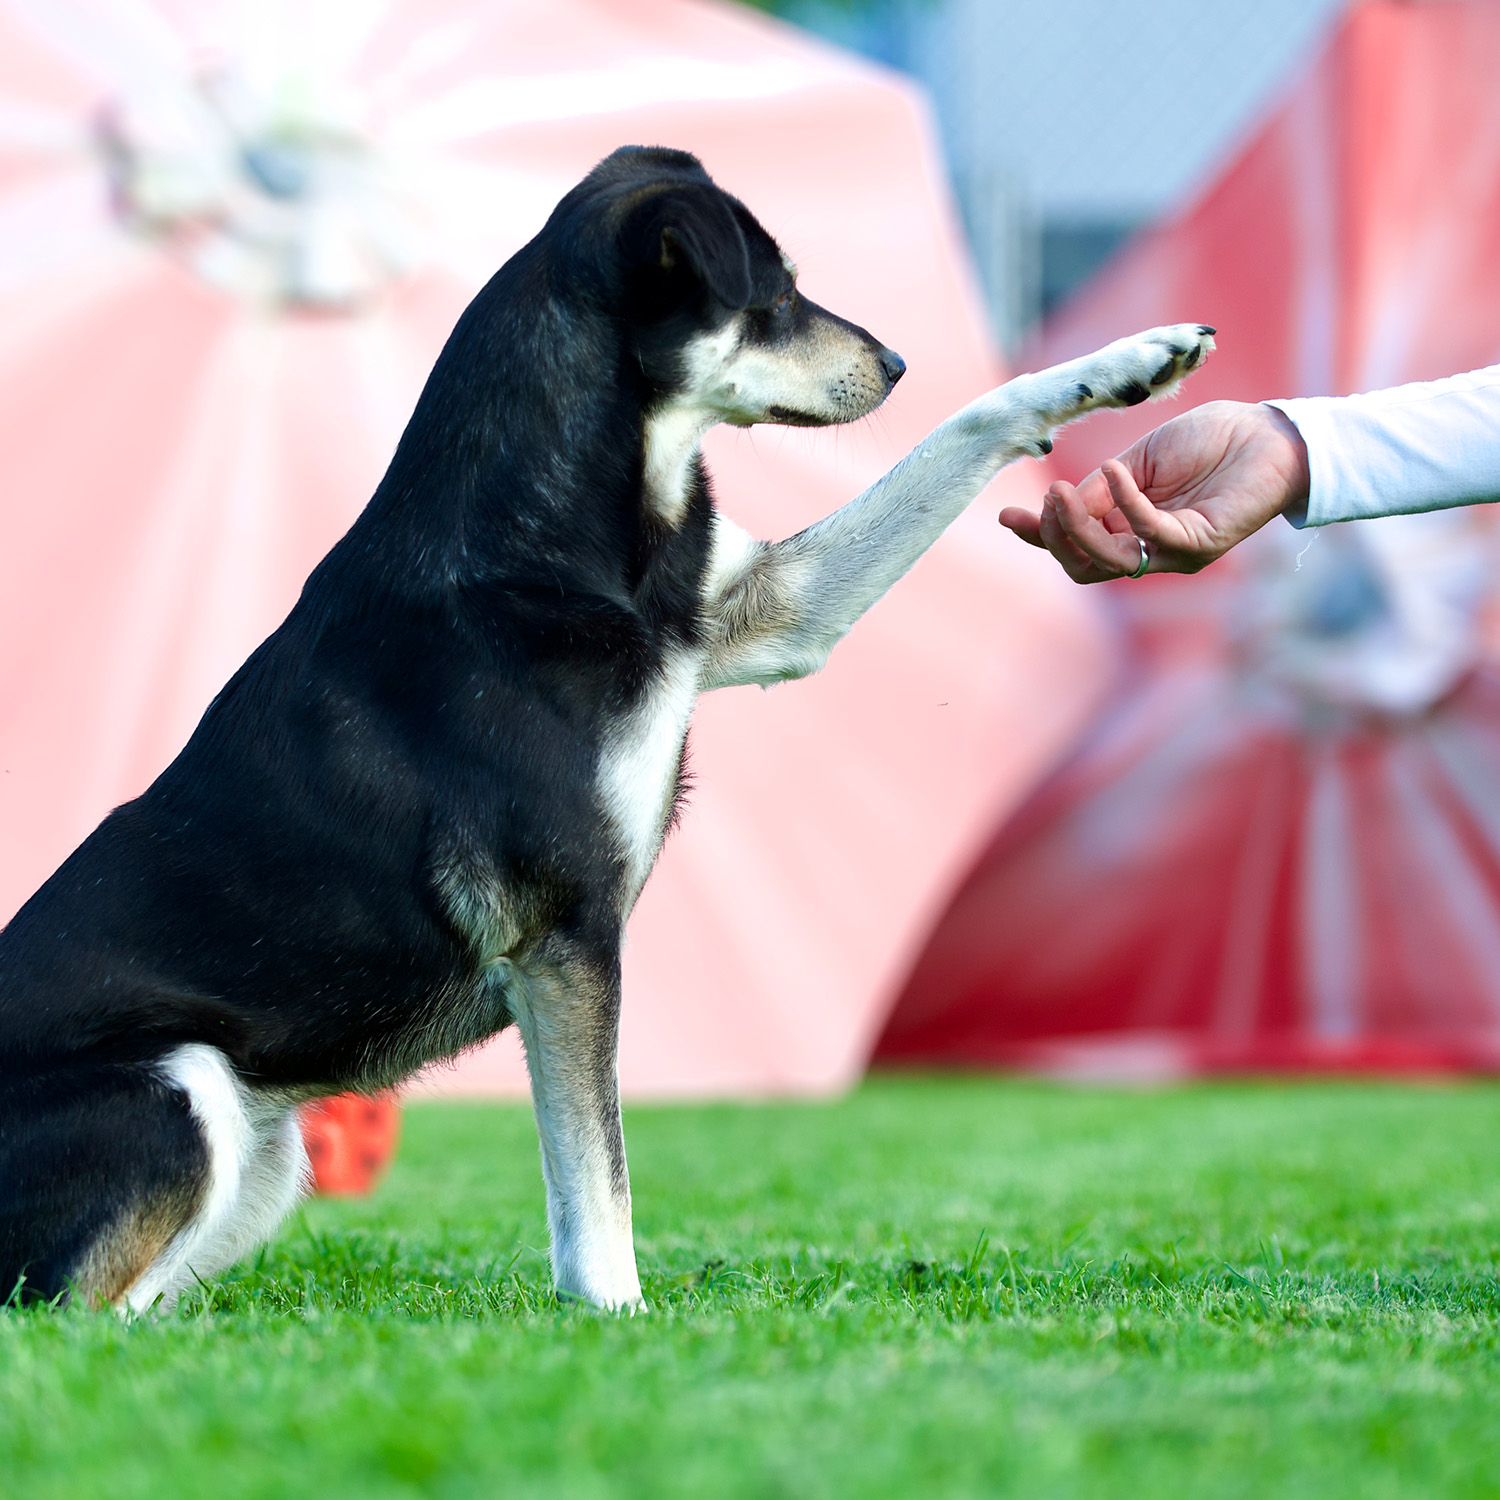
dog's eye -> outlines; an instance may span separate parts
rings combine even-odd
[[[794,290],[789,288],[781,294],[774,305],[774,310],[779,313],[784,312],[789,308],[794,294]]]

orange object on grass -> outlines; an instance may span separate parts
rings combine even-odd
[[[400,1106],[391,1095],[370,1096],[345,1094],[309,1103],[301,1112],[302,1133],[312,1167],[315,1191],[325,1195],[358,1196],[372,1191],[393,1159],[399,1139]]]

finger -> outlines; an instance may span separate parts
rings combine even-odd
[[[1059,508],[1071,493],[1070,487],[1059,481],[1051,487],[1044,498],[1042,509],[1038,517],[1039,535],[1043,545],[1055,553],[1061,549],[1066,552],[1071,545],[1060,523]]]
[[[1088,474],[1076,487],[1076,492],[1091,516],[1101,518],[1116,507],[1105,477],[1101,471],[1097,469]]]
[[[1160,509],[1142,493],[1129,469],[1117,459],[1109,459],[1100,466],[1116,509],[1125,517],[1134,533],[1149,542],[1156,542],[1161,545],[1175,544],[1180,540],[1181,524]]]
[[[1095,561],[1074,542],[1061,525],[1058,508],[1062,500],[1053,503],[1050,496],[1039,517],[1041,542],[1075,582],[1083,583],[1097,582],[1117,576],[1117,569],[1101,570]],[[1065,500],[1072,504],[1072,490],[1069,486]]]
[[[1056,523],[1061,533],[1109,578],[1134,573],[1140,559],[1140,549],[1133,532],[1116,537],[1103,524],[1089,515],[1070,486],[1058,482],[1053,488],[1058,494],[1053,506]],[[1044,518],[1043,535],[1045,541],[1047,535]],[[1049,543],[1049,550],[1058,550]]]
[[[1034,546],[1042,549],[1045,545],[1040,536],[1040,519],[1037,514],[1020,507],[1005,507],[999,514],[999,522],[1010,530],[1022,540]]]

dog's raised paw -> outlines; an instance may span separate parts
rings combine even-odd
[[[1128,406],[1173,395],[1183,380],[1201,365],[1215,347],[1213,327],[1197,323],[1172,325],[1153,329],[1109,345],[1093,357],[1083,385],[1090,393],[1095,407]]]

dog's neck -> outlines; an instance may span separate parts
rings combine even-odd
[[[690,502],[703,437],[720,419],[717,413],[697,404],[669,401],[645,417],[643,444],[643,503],[660,522],[674,529],[680,522]]]
[[[606,559],[637,555],[642,536],[681,533],[700,490],[700,439],[719,416],[702,402],[676,395],[650,402],[631,378],[638,363],[616,328],[587,306],[560,302],[532,284],[548,276],[528,273],[524,256],[517,256],[466,311],[440,357],[376,498],[340,552],[348,564],[399,574],[406,589],[420,570],[439,591],[465,580],[536,578],[571,592],[604,594],[633,582],[611,578]],[[365,544],[370,527],[378,527],[379,545],[372,553]]]

